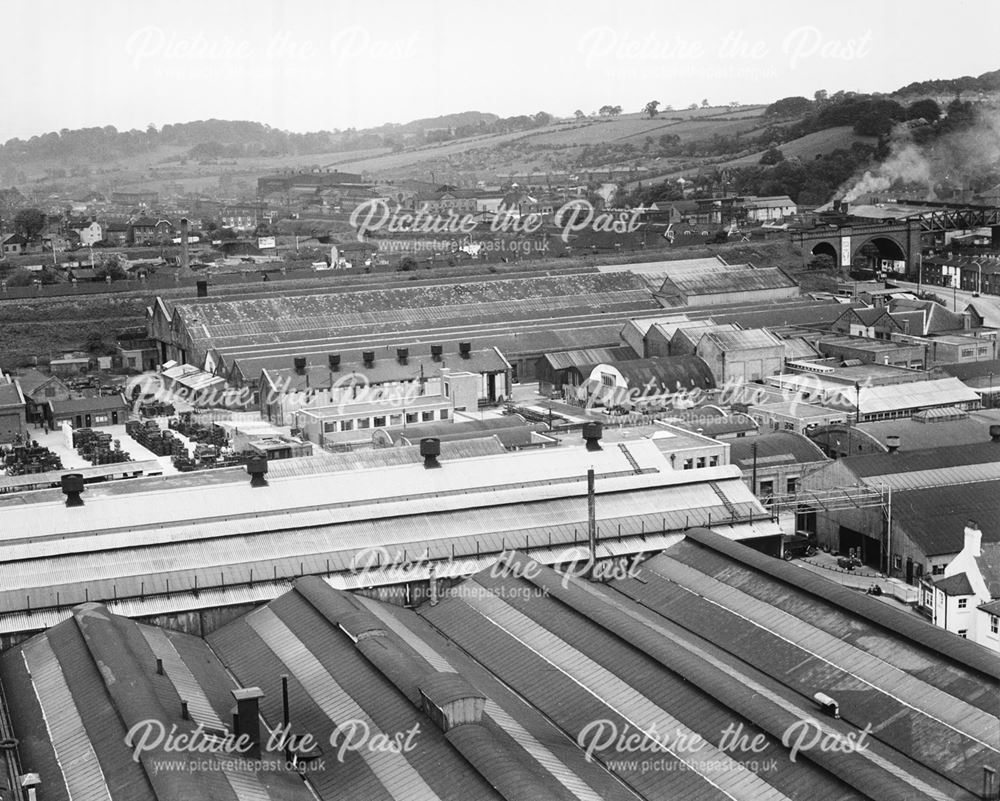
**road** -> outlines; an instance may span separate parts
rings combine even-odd
[[[992,295],[982,295],[978,297],[973,297],[973,293],[966,291],[922,284],[921,289],[934,294],[945,301],[949,310],[955,310],[960,312],[965,309],[967,305],[973,304],[977,310],[984,318],[984,324],[993,327],[1000,327],[1000,297]],[[892,284],[908,290],[917,291],[919,285],[915,283],[890,279]]]

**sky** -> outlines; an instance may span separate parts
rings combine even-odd
[[[61,129],[113,125],[121,130],[210,118],[252,120],[296,132],[368,127],[469,110],[508,116],[546,111],[560,117],[620,104],[625,112],[638,111],[650,100],[680,108],[693,103],[766,103],[790,95],[812,96],[816,90],[891,91],[914,81],[980,74],[1000,67],[994,46],[1000,11],[997,0],[952,0],[944,5],[908,0],[839,0],[835,2],[666,2],[662,0],[543,0],[467,3],[430,0],[243,0],[143,0],[103,0],[98,4],[50,0],[4,0],[1,142]]]

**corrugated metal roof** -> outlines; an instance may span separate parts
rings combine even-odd
[[[47,638],[43,636],[26,643],[21,652],[44,717],[50,741],[56,755],[68,793],[73,801],[112,801],[106,779],[62,671],[60,663]]]
[[[375,737],[382,732],[369,715],[340,685],[306,646],[272,610],[265,608],[248,615],[247,622],[261,638],[284,662],[312,699],[333,722],[344,723],[352,720],[363,721]],[[408,761],[404,754],[372,749],[361,749],[360,753],[383,785],[397,801],[440,801],[439,797]]]
[[[988,462],[988,463],[964,465],[934,469],[869,476],[862,479],[863,483],[877,489],[885,487],[895,491],[920,489],[1000,480],[1000,462]]]
[[[782,341],[764,329],[733,330],[714,330],[706,332],[705,336],[715,342],[721,350],[728,352],[749,349],[770,348],[783,348]]]
[[[550,670],[560,671],[567,681],[575,681],[587,688],[600,703],[613,710],[640,731],[668,731],[689,740],[695,733],[668,711],[620,679],[584,653],[574,648],[485,588],[480,592],[462,594],[461,600],[502,631],[507,632],[546,663]],[[662,750],[681,762],[710,785],[734,798],[749,801],[760,799],[787,799],[784,795],[713,744],[706,742],[699,751],[697,760],[681,750],[665,745]]]
[[[141,625],[138,628],[156,657],[162,660],[165,673],[176,689],[182,701],[187,701],[193,721],[205,727],[225,732],[229,729],[221,720],[213,708],[204,690],[195,678],[191,671],[163,630],[150,626]]]

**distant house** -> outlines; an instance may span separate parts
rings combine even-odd
[[[104,238],[110,245],[117,246],[123,246],[127,244],[129,239],[129,227],[121,223],[109,223],[105,226],[104,233]]]
[[[779,220],[797,213],[797,205],[786,195],[781,196],[753,197],[745,199],[743,206],[748,221],[763,222]]]
[[[220,220],[222,228],[229,228],[233,230],[252,230],[258,225],[259,219],[257,206],[250,204],[223,206],[220,216]]]
[[[122,424],[127,419],[128,407],[121,394],[110,396],[100,396],[49,401],[47,415],[50,424],[55,426],[67,421],[75,428],[88,427],[86,428]]]
[[[151,243],[157,239],[158,234],[157,221],[147,217],[140,217],[132,222],[129,227],[129,243],[133,245]]]
[[[68,400],[71,394],[69,389],[63,381],[56,375],[47,375],[35,369],[31,369],[17,376],[26,404],[26,415],[28,422],[41,422],[46,416],[45,412],[49,400]]]
[[[944,567],[943,576],[924,579],[921,606],[934,624],[995,651],[1000,651],[1000,543],[992,542],[982,543],[983,534],[976,522],[970,519],[965,526],[963,549]]]
[[[871,308],[849,308],[831,326],[832,330],[840,334],[877,339],[891,339],[893,334],[911,333],[909,330],[904,330],[904,325],[891,314],[888,308],[881,307]],[[918,330],[911,332],[917,334]]]
[[[101,224],[96,221],[81,221],[79,222],[72,222],[68,226],[71,236],[78,240],[80,245],[84,247],[88,247],[100,242],[103,238],[103,232]]]
[[[16,233],[8,236],[2,240],[2,252],[3,256],[11,256],[22,255],[26,251],[28,243],[27,239],[21,235]]]

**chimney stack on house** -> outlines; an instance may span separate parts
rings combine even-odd
[[[970,519],[967,522],[964,531],[964,544],[963,551],[967,552],[974,557],[978,557],[982,555],[981,547],[982,537],[982,533],[976,521]]]

